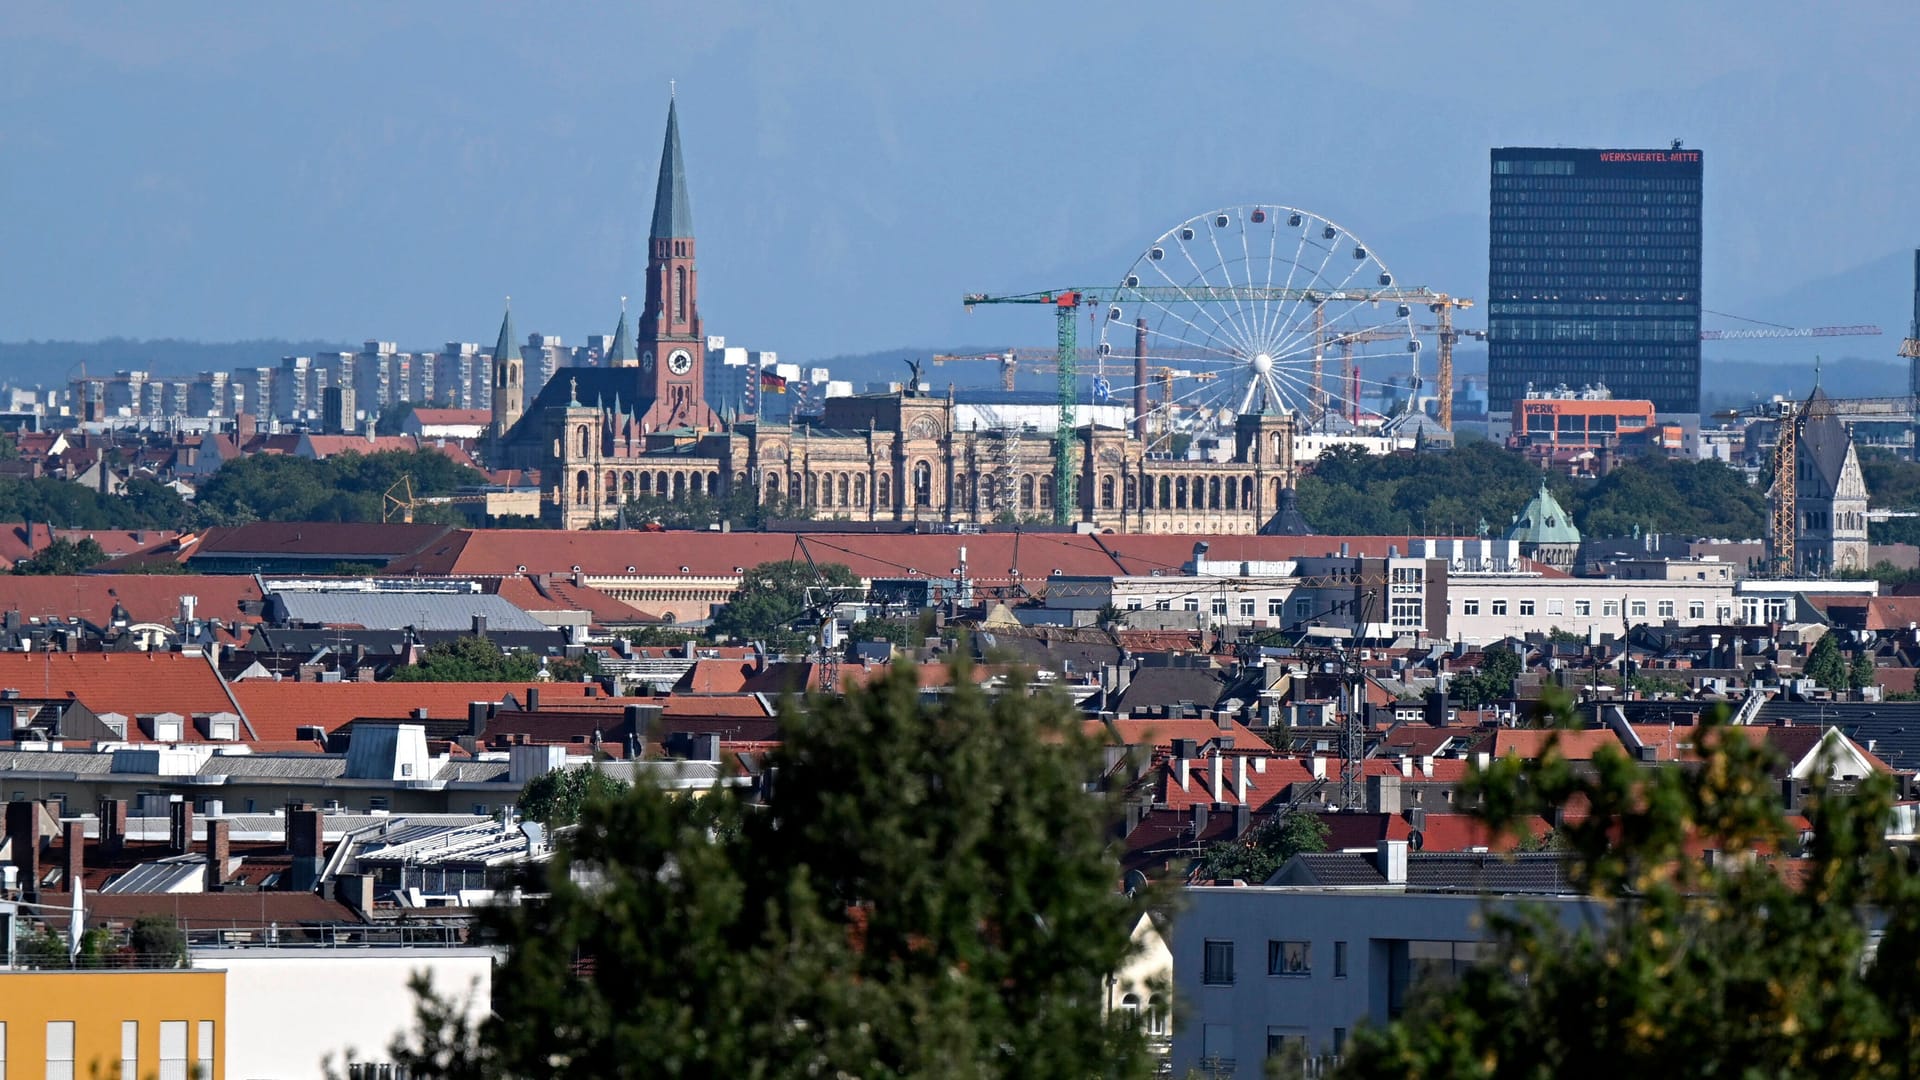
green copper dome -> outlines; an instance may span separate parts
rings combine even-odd
[[[1543,479],[1538,493],[1515,518],[1511,527],[1506,534],[1505,539],[1540,545],[1577,545],[1581,538],[1569,515],[1549,491]]]

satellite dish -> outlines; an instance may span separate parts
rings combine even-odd
[[[1409,847],[1411,851],[1417,852],[1422,850],[1424,846],[1424,834],[1422,830],[1411,830],[1409,834]]]
[[[1123,882],[1126,894],[1130,897],[1136,895],[1147,888],[1149,884],[1149,880],[1145,874],[1136,869],[1128,872],[1124,877]]]

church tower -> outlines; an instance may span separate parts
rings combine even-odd
[[[647,431],[680,428],[719,430],[719,418],[704,401],[704,335],[698,310],[694,236],[675,103],[670,101],[650,235],[645,304],[636,328],[643,397],[652,399],[642,421]]]
[[[497,444],[520,419],[524,405],[524,363],[518,353],[515,343],[509,300],[509,305],[504,315],[492,360],[491,434]]]

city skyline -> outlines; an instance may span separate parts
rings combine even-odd
[[[636,8],[555,20],[502,8],[351,9],[347,18],[233,9],[195,20],[126,11],[113,22],[30,6],[0,32],[13,210],[0,231],[12,258],[0,273],[0,339],[130,337],[481,340],[510,293],[521,325],[576,341],[613,330],[621,295],[638,293],[660,121],[670,81],[677,83],[691,181],[699,190],[708,332],[799,360],[936,342],[1041,343],[1051,329],[1027,311],[961,313],[959,293],[1110,282],[1166,227],[1211,207],[1270,200],[1326,214],[1366,239],[1402,280],[1475,297],[1486,292],[1485,154],[1491,145],[1661,146],[1676,136],[1714,156],[1705,194],[1704,306],[1784,323],[1880,322],[1889,336],[1847,344],[1842,355],[1890,356],[1909,315],[1908,259],[1920,218],[1899,196],[1912,133],[1896,58],[1917,17],[1888,8],[1832,25],[1775,4],[1738,23],[1651,7],[1547,15],[1512,6],[1480,8],[1440,25],[1392,5],[1311,16],[1226,5],[1183,20],[1136,7],[1061,29],[979,13],[921,16],[874,6],[815,21],[776,11]],[[606,40],[663,42],[630,64],[605,57]]]

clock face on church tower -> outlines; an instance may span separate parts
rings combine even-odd
[[[685,349],[677,349],[670,353],[667,359],[667,368],[674,375],[685,375],[690,371],[693,365],[693,360],[690,352]]]

